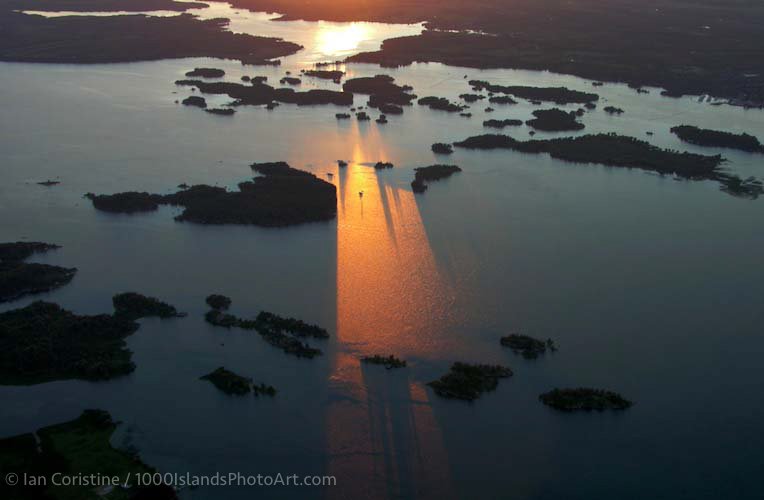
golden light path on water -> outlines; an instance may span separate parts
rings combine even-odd
[[[407,370],[388,372],[381,367],[361,365],[359,358],[365,355],[392,354],[402,358],[437,356],[449,347],[435,335],[451,320],[453,291],[438,269],[414,194],[387,181],[386,171],[375,171],[374,161],[394,160],[398,153],[389,154],[377,128],[356,123],[352,126],[353,153],[346,168],[333,168],[331,180],[337,187],[338,206],[337,247],[337,337],[340,347],[331,365],[329,384],[345,396],[331,402],[327,410],[327,449],[330,459],[328,473],[345,478],[365,478],[355,484],[344,484],[341,498],[384,498],[391,492],[401,495],[411,491],[425,491],[439,498],[450,498],[448,460],[442,435],[430,405],[430,395],[421,381],[410,380]],[[326,144],[331,148],[332,138],[325,137]]]

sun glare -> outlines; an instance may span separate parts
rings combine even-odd
[[[370,37],[370,32],[369,28],[360,23],[354,23],[344,26],[338,26],[334,24],[326,23],[322,23],[316,33],[316,51],[326,56],[341,56],[358,49],[359,45]]]

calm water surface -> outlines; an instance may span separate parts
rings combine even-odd
[[[0,387],[0,435],[8,436],[77,416],[84,408],[101,407],[124,423],[114,445],[135,444],[145,461],[165,471],[207,474],[223,472],[337,475],[338,486],[324,491],[288,488],[183,490],[184,499],[275,497],[282,498],[755,499],[764,493],[764,398],[762,267],[764,200],[741,200],[720,192],[716,183],[677,181],[641,172],[562,163],[544,156],[458,150],[446,162],[460,165],[464,172],[432,185],[425,195],[412,195],[413,168],[439,162],[428,146],[482,133],[484,118],[528,118],[536,107],[525,102],[485,115],[482,103],[473,104],[471,120],[414,105],[385,125],[334,120],[335,107],[241,107],[234,117],[220,117],[174,104],[190,92],[172,83],[194,66],[224,67],[231,82],[245,75],[267,75],[271,84],[316,62],[378,47],[381,39],[414,33],[422,27],[339,23],[275,23],[265,13],[232,17],[232,30],[286,38],[307,46],[278,68],[242,66],[236,62],[200,59],[94,66],[0,64],[0,149],[0,241],[41,240],[64,246],[35,260],[80,268],[72,284],[43,297],[80,313],[109,312],[113,293],[133,290],[165,299],[190,314],[181,320],[146,320],[128,343],[138,368],[132,375],[104,383],[65,381],[26,387]],[[117,216],[96,212],[82,194],[140,190],[171,193],[180,182],[233,185],[252,176],[249,163],[277,160],[314,172],[338,187],[338,220],[288,229],[202,226],[173,222],[173,208],[146,215]],[[605,85],[598,110],[585,114],[586,132],[613,131],[645,139],[659,146],[712,154],[717,151],[681,144],[667,129],[681,123],[764,135],[764,112],[727,107],[639,94],[623,85]],[[231,295],[235,315],[252,316],[264,309],[322,324],[333,333],[320,359],[303,360],[283,355],[252,333],[214,328],[202,320],[208,293]],[[421,63],[394,71],[364,64],[344,67],[350,77],[385,73],[414,86],[416,94],[454,98],[469,90],[464,75],[493,82],[591,89],[591,82],[555,74],[504,70],[480,71]],[[438,399],[425,385],[457,360],[508,364],[516,375],[473,404]],[[556,414],[536,401],[538,394],[556,386],[589,385],[617,390],[638,403],[626,413]],[[221,365],[279,388],[276,399],[230,398],[197,378]],[[515,330],[557,341],[559,352],[530,363],[499,347],[497,338]],[[764,177],[764,156],[723,150],[732,173]],[[358,356],[391,352],[410,361],[407,369],[395,371],[359,366]],[[302,88],[340,88],[333,83],[305,78]],[[397,168],[376,173],[368,164],[392,160]],[[600,111],[608,103],[627,110],[620,118]],[[34,298],[4,304],[2,310],[25,306]],[[62,181],[50,189],[35,184],[48,178]],[[527,139],[526,126],[505,132]],[[337,170],[336,159],[350,160],[348,169]]]

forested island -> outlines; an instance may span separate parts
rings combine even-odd
[[[387,369],[403,368],[407,366],[406,360],[402,360],[393,355],[384,356],[382,355],[373,355],[371,356],[365,356],[361,358],[361,362],[367,364],[371,364],[384,366]]]
[[[536,359],[548,350],[555,352],[557,349],[553,341],[550,338],[545,341],[521,334],[511,334],[500,339],[501,345],[509,348],[514,352],[521,355],[526,359]]]
[[[44,253],[61,247],[41,242],[0,243],[0,303],[17,299],[29,294],[34,294],[48,292],[68,284],[75,276],[77,269],[37,263],[28,263],[24,261],[35,253]]]
[[[428,106],[430,109],[444,111],[452,113],[456,112],[460,112],[467,108],[455,103],[450,102],[448,99],[435,96],[428,96],[418,99],[417,104]]]
[[[436,154],[441,155],[449,155],[453,153],[453,149],[452,145],[445,143],[434,143],[431,147],[431,151]]]
[[[520,86],[505,86],[496,84],[492,84],[483,80],[470,80],[468,83],[473,89],[478,91],[485,90],[492,93],[497,93],[508,94],[531,101],[549,101],[559,105],[575,103],[582,104],[589,102],[595,102],[600,98],[597,94],[578,91],[569,89],[565,87],[542,87]],[[513,104],[512,100],[504,102],[499,96],[488,101],[495,103],[508,103]]]
[[[373,108],[380,108],[380,111],[392,114],[401,114],[389,111],[392,108],[382,109],[386,105],[396,105],[396,112],[399,107],[402,114],[400,106],[409,105],[417,96],[410,93],[411,88],[406,86],[401,86],[395,83],[394,78],[388,75],[376,75],[372,77],[360,77],[347,80],[343,85],[343,89],[345,92],[369,95],[368,105]]]
[[[735,134],[729,132],[705,129],[694,126],[684,125],[671,127],[670,131],[685,142],[701,146],[735,149],[748,152],[764,153],[764,147],[758,138],[746,133]]]
[[[196,69],[186,72],[185,75],[187,77],[191,77],[214,78],[221,78],[225,76],[225,71],[221,69],[213,68],[194,68]]]
[[[291,168],[286,162],[254,163],[251,169],[263,175],[239,184],[239,191],[230,191],[225,188],[205,185],[196,185],[169,195],[150,194],[143,192],[129,192],[106,195],[86,194],[96,209],[114,213],[129,213],[156,211],[161,204],[184,207],[184,211],[174,219],[202,224],[236,224],[275,227],[330,220],[336,218],[336,189],[333,184],[326,182],[307,172]]]
[[[585,128],[584,124],[577,121],[577,117],[576,113],[572,111],[568,112],[555,108],[553,109],[533,111],[533,119],[526,121],[526,125],[538,130],[554,132],[561,131],[577,131]]]
[[[635,168],[690,180],[711,180],[719,182],[723,191],[741,197],[755,198],[764,193],[761,183],[754,179],[741,179],[734,175],[723,172],[719,169],[724,160],[720,155],[709,156],[663,149],[657,147],[638,139],[611,133],[554,139],[521,141],[505,135],[491,134],[470,137],[463,141],[454,143],[454,146],[469,149],[508,149],[531,154],[548,154],[553,158],[569,162],[599,164],[614,167]]]
[[[116,317],[123,318],[132,321],[143,318],[150,317],[168,318],[179,317],[185,317],[186,313],[179,313],[175,307],[153,297],[149,297],[135,292],[126,292],[113,296],[112,301]]]
[[[303,70],[302,74],[306,76],[315,78],[331,80],[335,83],[340,83],[341,80],[345,73],[339,70]]]
[[[455,165],[448,165],[438,164],[425,167],[421,167],[415,168],[415,178],[411,184],[412,188],[415,193],[421,193],[426,192],[429,182],[435,181],[449,177],[454,174],[463,170]]]
[[[510,126],[519,126],[523,125],[523,121],[516,119],[505,119],[501,120],[495,119],[491,119],[483,122],[483,126],[489,128],[497,128],[501,129]]]
[[[623,410],[631,407],[634,403],[614,392],[604,390],[587,388],[576,388],[574,389],[555,389],[539,396],[540,401],[546,405],[561,411],[590,411],[594,410],[601,411],[610,409],[613,410]]]
[[[80,379],[95,381],[108,379],[127,374],[134,370],[135,366],[131,359],[132,354],[126,347],[124,339],[138,329],[138,324],[131,320],[108,314],[101,314],[93,316],[75,314],[53,303],[35,302],[23,308],[0,313],[0,384],[7,385],[36,384],[53,380]]]
[[[222,367],[220,367],[210,373],[199,378],[210,382],[219,390],[229,395],[235,395],[240,396],[248,394],[251,392],[256,396],[262,395],[275,396],[277,392],[274,387],[263,383],[258,384],[254,384],[251,378],[244,377],[237,374]]]
[[[301,49],[300,45],[274,38],[266,38],[234,33],[227,30],[229,21],[225,19],[200,20],[189,14],[165,17],[157,17],[138,15],[106,16],[82,16],[46,17],[27,15],[13,10],[14,1],[2,1],[0,5],[0,61],[51,63],[112,63],[195,57],[214,57],[239,60],[247,64],[268,64],[272,59],[292,54]],[[32,2],[24,2],[20,9],[33,9]],[[103,10],[100,5],[93,10]]]
[[[309,359],[322,354],[320,349],[314,348],[298,338],[311,337],[317,339],[325,339],[329,337],[329,333],[325,329],[313,324],[306,323],[299,319],[280,316],[266,311],[261,311],[254,320],[240,318],[236,316],[225,312],[231,303],[228,297],[211,295],[206,302],[213,308],[205,314],[205,320],[212,325],[225,328],[230,328],[234,327],[246,330],[254,330],[269,344],[289,354]]]
[[[299,106],[316,105],[326,105],[331,104],[343,106],[350,106],[353,102],[353,93],[320,89],[314,89],[302,92],[289,88],[275,88],[265,83],[252,81],[249,85],[231,82],[207,82],[199,80],[184,79],[176,81],[175,85],[197,88],[202,94],[226,95],[234,99],[234,105],[266,105],[275,102],[295,104]]]
[[[478,398],[485,392],[494,390],[498,385],[499,379],[509,377],[513,375],[512,371],[506,367],[498,365],[472,364],[457,362],[451,366],[450,371],[439,379],[428,383],[439,397],[472,401]]]

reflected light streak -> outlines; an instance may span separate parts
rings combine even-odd
[[[405,359],[410,356],[425,357],[442,348],[432,338],[449,316],[451,289],[439,273],[414,195],[410,190],[398,188],[385,181],[386,171],[378,172],[366,164],[389,159],[375,129],[354,129],[357,139],[353,148],[352,163],[334,174],[339,199],[337,246],[337,332],[339,351],[334,359],[330,384],[345,397],[331,403],[327,415],[327,442],[330,458],[329,473],[339,477],[358,478],[335,493],[338,498],[371,498],[406,497],[418,492],[434,498],[449,498],[447,457],[441,434],[423,384],[409,380],[409,370],[389,372],[379,367],[360,365],[359,358],[365,355],[394,354]]]

